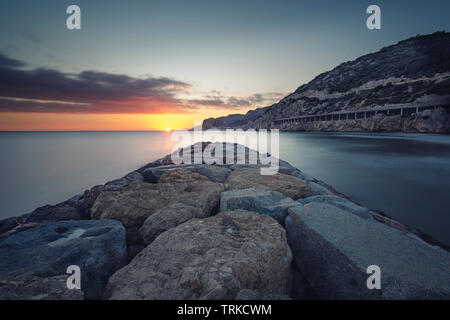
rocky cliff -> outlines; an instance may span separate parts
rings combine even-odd
[[[270,107],[264,107],[253,110],[248,111],[245,115],[243,114],[234,114],[217,118],[211,118],[204,120],[203,125],[203,129],[218,128],[237,127],[254,121],[263,115]]]
[[[293,131],[368,131],[435,132],[446,133],[450,132],[450,58],[450,32],[437,32],[430,35],[417,36],[384,48],[379,51],[342,64],[330,71],[321,74],[308,83],[301,86],[294,92],[272,106],[254,110],[254,119],[246,119],[244,115],[236,122],[237,116],[205,120],[204,128],[216,127],[221,128],[227,127],[258,128],[277,128]],[[297,121],[273,122],[279,119],[312,116],[331,115],[335,113],[380,110],[384,108],[396,108],[396,106],[412,110],[421,107],[413,112],[404,113],[396,112],[365,115],[360,118],[328,119],[307,119],[312,121]]]

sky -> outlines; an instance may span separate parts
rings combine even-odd
[[[2,0],[0,5],[0,130],[157,130],[191,128],[195,121],[235,113],[244,113],[248,110],[273,104],[319,74],[333,68],[341,63],[378,50],[383,47],[418,34],[426,34],[441,30],[450,31],[450,1],[356,0],[295,0],[247,0],[171,1],[131,0],[127,1],[105,0],[72,0],[8,1]],[[81,30],[67,30],[66,25],[66,7],[76,3],[81,9]],[[381,9],[381,30],[369,30],[366,26],[366,7],[376,3]]]

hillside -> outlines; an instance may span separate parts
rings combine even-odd
[[[437,32],[429,35],[418,36],[401,41],[394,45],[383,48],[377,52],[365,55],[355,60],[343,63],[332,70],[321,74],[308,83],[303,85],[274,105],[252,111],[259,116],[246,119],[244,115],[205,120],[204,128],[216,127],[269,128],[278,128],[291,131],[392,131],[415,132],[450,132],[449,107],[450,102],[450,32]],[[421,107],[420,112],[410,112],[406,114],[378,114],[362,119],[352,118],[352,119],[309,122],[296,120],[285,123],[272,123],[276,120],[311,115],[315,116],[343,112],[348,112],[383,108],[396,106],[409,107]],[[431,106],[430,110],[425,110]]]

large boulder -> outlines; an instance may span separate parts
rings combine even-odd
[[[11,217],[0,220],[0,235],[4,234],[20,225],[20,224],[25,222],[25,218],[16,216],[17,217]]]
[[[294,200],[312,195],[310,188],[306,182],[298,178],[288,175],[280,173],[276,173],[275,175],[261,175],[260,169],[245,169],[241,170],[235,170],[230,174],[225,182],[227,189],[244,189],[255,188],[278,191],[288,197],[290,197]]]
[[[311,189],[313,195],[335,195],[336,193],[327,186],[322,183],[323,182],[315,181],[317,182],[312,181],[308,181],[309,185],[310,185]]]
[[[7,238],[13,235],[14,234],[27,230],[31,229],[39,225],[39,223],[35,223],[33,222],[31,223],[23,223],[19,224],[15,227],[8,231],[4,233],[0,234],[0,241],[2,241]]]
[[[67,282],[67,275],[63,275],[50,277],[44,277],[44,278],[31,275],[25,275],[6,279],[0,279],[0,300],[83,300],[83,291],[78,289],[68,289],[66,282]]]
[[[190,206],[180,203],[175,203],[159,209],[153,214],[146,219],[140,230],[144,243],[149,244],[160,234],[193,218],[204,218],[205,215],[202,209]]]
[[[318,196],[313,196],[302,199],[297,200],[298,203],[305,205],[309,203],[315,202],[320,203],[326,203],[330,204],[347,211],[355,214],[365,219],[373,219],[373,218],[368,208],[363,207],[342,197],[334,195],[316,195]]]
[[[284,229],[271,217],[248,211],[238,210],[220,213],[215,216],[203,219],[193,219],[161,234],[126,266],[114,274],[108,281],[105,297],[111,299],[234,299],[241,289],[257,290],[263,294],[287,294],[289,290],[290,271],[292,255],[286,240]]]
[[[128,186],[132,184],[140,183],[144,182],[144,178],[138,171],[134,171],[119,179],[113,180],[108,182],[103,185],[99,185],[95,186],[81,194],[74,197],[64,202],[77,209],[82,219],[91,219],[91,208],[97,198],[101,192],[106,191],[119,191]]]
[[[262,189],[243,189],[239,190],[230,190],[221,193],[220,210],[223,211],[231,211],[237,209],[242,209],[257,212],[261,214],[267,214],[277,220],[280,224],[284,225],[284,221],[288,213],[288,208],[299,204],[290,198],[283,195],[280,192]]]
[[[186,182],[178,182],[184,180],[180,178],[180,171],[176,176],[177,182],[152,184],[148,183],[136,184],[129,185],[120,191],[105,191],[100,194],[91,209],[91,215],[93,219],[115,219],[121,221],[125,227],[127,232],[127,244],[138,244],[142,243],[142,238],[139,232],[139,229],[147,218],[152,215],[155,211],[170,204],[177,203],[182,203],[186,205],[200,208],[207,217],[219,208],[220,194],[224,189],[223,184],[215,183],[208,181],[194,181],[190,180],[191,174],[186,175]]]
[[[197,165],[172,165],[150,168],[144,170],[143,175],[146,181],[152,183],[157,183],[165,172],[180,168],[194,172],[206,177],[213,182],[218,182],[223,183],[231,172],[231,170],[225,166],[213,165],[199,164]]]
[[[29,222],[58,221],[67,220],[77,220],[82,218],[76,208],[64,202],[56,205],[47,205],[36,209],[27,217],[26,221]]]
[[[164,166],[154,167],[150,167],[148,168],[143,170],[142,174],[145,180],[146,181],[150,183],[158,183],[162,175],[167,171],[172,170],[177,168],[181,168],[186,169],[190,167],[192,167],[188,165],[168,165]]]
[[[201,165],[194,167],[194,171],[204,176],[205,176],[209,179],[214,182],[218,182],[223,183],[227,178],[231,172],[232,170],[224,166],[214,165]]]
[[[76,265],[81,268],[81,288],[84,292],[86,298],[100,298],[106,281],[113,272],[125,265],[126,261],[125,231],[120,222],[111,220],[95,221],[81,221],[44,222],[32,229],[15,234],[0,243],[0,279],[29,274],[41,277],[46,277],[66,274],[67,266]]]
[[[160,178],[159,183],[184,183],[197,182],[201,182],[210,181],[206,177],[194,172],[187,170],[183,168],[178,168],[176,169],[168,170],[164,172]]]
[[[441,248],[432,246],[413,236],[373,220],[364,219],[355,214],[327,203],[312,202],[303,206],[289,208],[290,215],[286,218],[286,230],[289,244],[293,252],[295,262],[300,271],[309,281],[319,298],[332,299],[450,299],[450,254]],[[367,289],[368,276],[367,268],[372,265],[380,266],[381,274],[381,289]]]

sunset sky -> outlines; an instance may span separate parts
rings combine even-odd
[[[415,35],[450,29],[450,1],[349,1],[301,1],[214,0],[202,1],[133,1],[95,0],[77,1],[49,0],[31,1],[1,1],[0,18],[0,130],[157,130],[191,128],[194,121],[234,113],[244,113],[248,110],[272,104],[322,72],[329,70],[339,64]],[[382,29],[373,31],[366,29],[366,7],[371,4],[378,4],[382,11]],[[82,29],[69,31],[66,27],[66,7],[74,3],[81,7]]]

